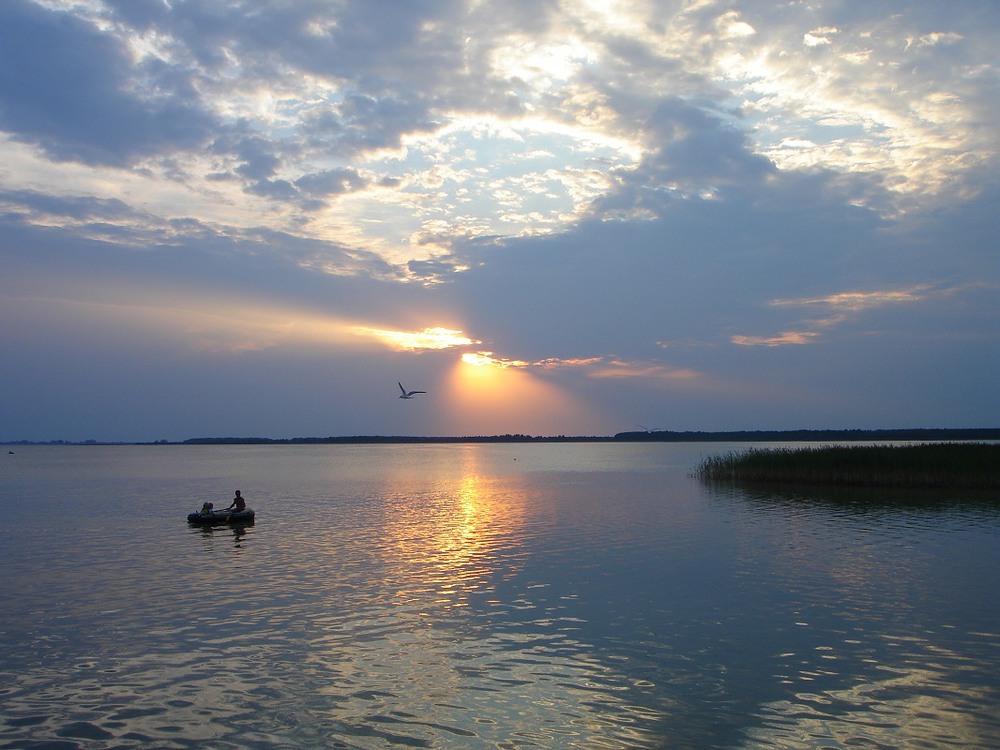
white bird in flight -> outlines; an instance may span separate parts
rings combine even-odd
[[[410,391],[406,391],[402,384],[398,382],[402,395],[398,398],[405,399],[409,399],[413,398],[417,394],[424,394],[427,392],[418,390]]]

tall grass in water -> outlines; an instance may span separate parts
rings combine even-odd
[[[970,443],[944,443],[895,446],[837,446],[771,449],[754,449],[705,459],[697,470],[698,477],[712,481],[812,483],[893,487],[934,487],[1000,489],[1000,444]]]

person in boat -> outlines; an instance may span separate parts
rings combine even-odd
[[[214,504],[210,502],[204,502],[200,512],[202,516],[203,515],[211,515],[213,512]]]
[[[246,510],[246,500],[242,497],[240,489],[235,491],[235,496],[231,504],[226,510],[229,511],[241,512]]]

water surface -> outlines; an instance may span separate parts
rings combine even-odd
[[[321,748],[759,748],[922,747],[993,748],[1000,746],[1000,616],[994,572],[1000,568],[1000,515],[995,504],[967,494],[740,490],[705,486],[689,474],[703,456],[737,447],[717,444],[596,444],[376,446],[19,446],[0,463],[0,747],[37,748]],[[250,527],[191,528],[183,518],[206,500],[227,505],[236,487],[246,495],[259,520]]]

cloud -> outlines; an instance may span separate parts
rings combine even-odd
[[[122,42],[75,15],[65,11],[49,10],[26,0],[11,0],[0,4],[0,126],[20,139],[38,146],[54,159],[123,166],[142,158],[176,150],[194,148],[205,142],[216,122],[204,112],[189,78],[151,63],[134,67],[128,50]]]
[[[59,46],[67,61],[87,43],[102,50],[73,67],[90,82],[78,95],[91,97],[94,113],[133,109],[156,123],[184,120],[184,139],[140,127],[101,135],[117,153],[111,163],[123,167],[155,149],[159,163],[144,166],[169,173],[193,190],[222,190],[232,220],[239,200],[223,183],[225,177],[252,199],[245,212],[273,229],[323,239],[333,226],[352,243],[365,244],[395,263],[437,261],[462,237],[554,233],[591,211],[641,218],[650,210],[637,192],[670,190],[703,197],[775,175],[775,167],[833,169],[866,177],[853,182],[854,200],[885,212],[900,205],[891,195],[951,182],[937,155],[942,147],[955,154],[954,168],[970,169],[990,152],[976,147],[971,124],[990,121],[969,109],[989,98],[973,95],[988,79],[965,76],[954,78],[967,95],[932,90],[924,76],[902,91],[896,41],[924,26],[919,38],[967,46],[963,54],[975,55],[969,19],[920,11],[882,18],[873,10],[859,23],[816,23],[830,13],[783,9],[780,20],[764,8],[738,5],[723,13],[705,3],[679,12],[660,9],[532,8],[449,3],[395,7],[388,14],[315,2],[267,6],[248,14],[235,5],[147,7],[115,2],[57,12],[19,0],[4,6],[12,18],[61,29],[67,43]],[[25,121],[17,137],[97,165],[102,157],[86,155],[81,134],[53,138]],[[831,54],[815,61],[788,44],[796,32],[827,40]],[[507,148],[490,159],[503,132],[526,139],[519,149]],[[630,175],[635,198],[619,209],[620,180]],[[487,190],[470,190],[477,166],[493,176]],[[921,66],[951,66],[950,57],[922,58]],[[18,98],[34,108],[45,104],[22,89]],[[948,21],[962,30],[944,31],[928,24]],[[199,153],[211,133],[210,159]],[[493,122],[488,138],[474,128]],[[39,90],[65,91],[51,80]],[[878,78],[889,63],[895,79]],[[149,144],[128,139],[148,132]],[[379,212],[377,223],[357,218]]]
[[[740,346],[775,346],[814,344],[819,342],[824,332],[858,319],[873,311],[890,306],[909,305],[966,296],[979,285],[967,288],[939,287],[924,284],[907,289],[842,292],[811,298],[775,299],[767,303],[773,308],[799,308],[807,310],[818,308],[821,312],[821,317],[802,320],[801,324],[808,325],[811,330],[787,331],[775,336],[759,336],[735,335],[730,338],[731,342]]]
[[[26,216],[32,216],[37,220],[46,217],[79,221],[127,221],[139,215],[132,207],[119,199],[90,196],[62,196],[23,190],[0,191],[0,204],[6,210]]]
[[[492,351],[480,351],[476,352],[466,352],[462,354],[461,360],[466,364],[478,367],[497,367],[503,369],[511,367],[518,368],[528,367],[529,363],[521,360],[502,358],[496,357]]]
[[[820,27],[807,32],[803,37],[803,43],[809,47],[832,44],[831,36],[840,32],[836,27]]]
[[[788,331],[775,336],[755,336],[735,335],[730,338],[731,342],[739,346],[759,346],[774,347],[788,345],[803,345],[813,343],[820,334],[814,331]]]
[[[929,285],[922,285],[911,289],[899,290],[886,290],[862,292],[840,292],[817,298],[783,299],[772,300],[770,304],[776,307],[798,307],[821,306],[827,307],[832,310],[841,310],[853,312],[859,312],[889,304],[915,302],[925,299],[930,289]]]
[[[462,331],[439,327],[426,328],[419,331],[397,331],[373,328],[365,326],[357,326],[352,330],[359,335],[374,338],[381,341],[397,351],[439,350],[467,346],[480,343],[464,335]]]
[[[640,363],[615,360],[607,364],[607,366],[595,369],[590,376],[597,378],[633,378],[674,382],[675,381],[689,381],[698,380],[704,377],[702,373],[689,369],[654,363]]]
[[[364,188],[370,181],[352,168],[329,169],[324,172],[306,175],[298,179],[295,183],[296,187],[308,194],[322,197],[355,191]]]

